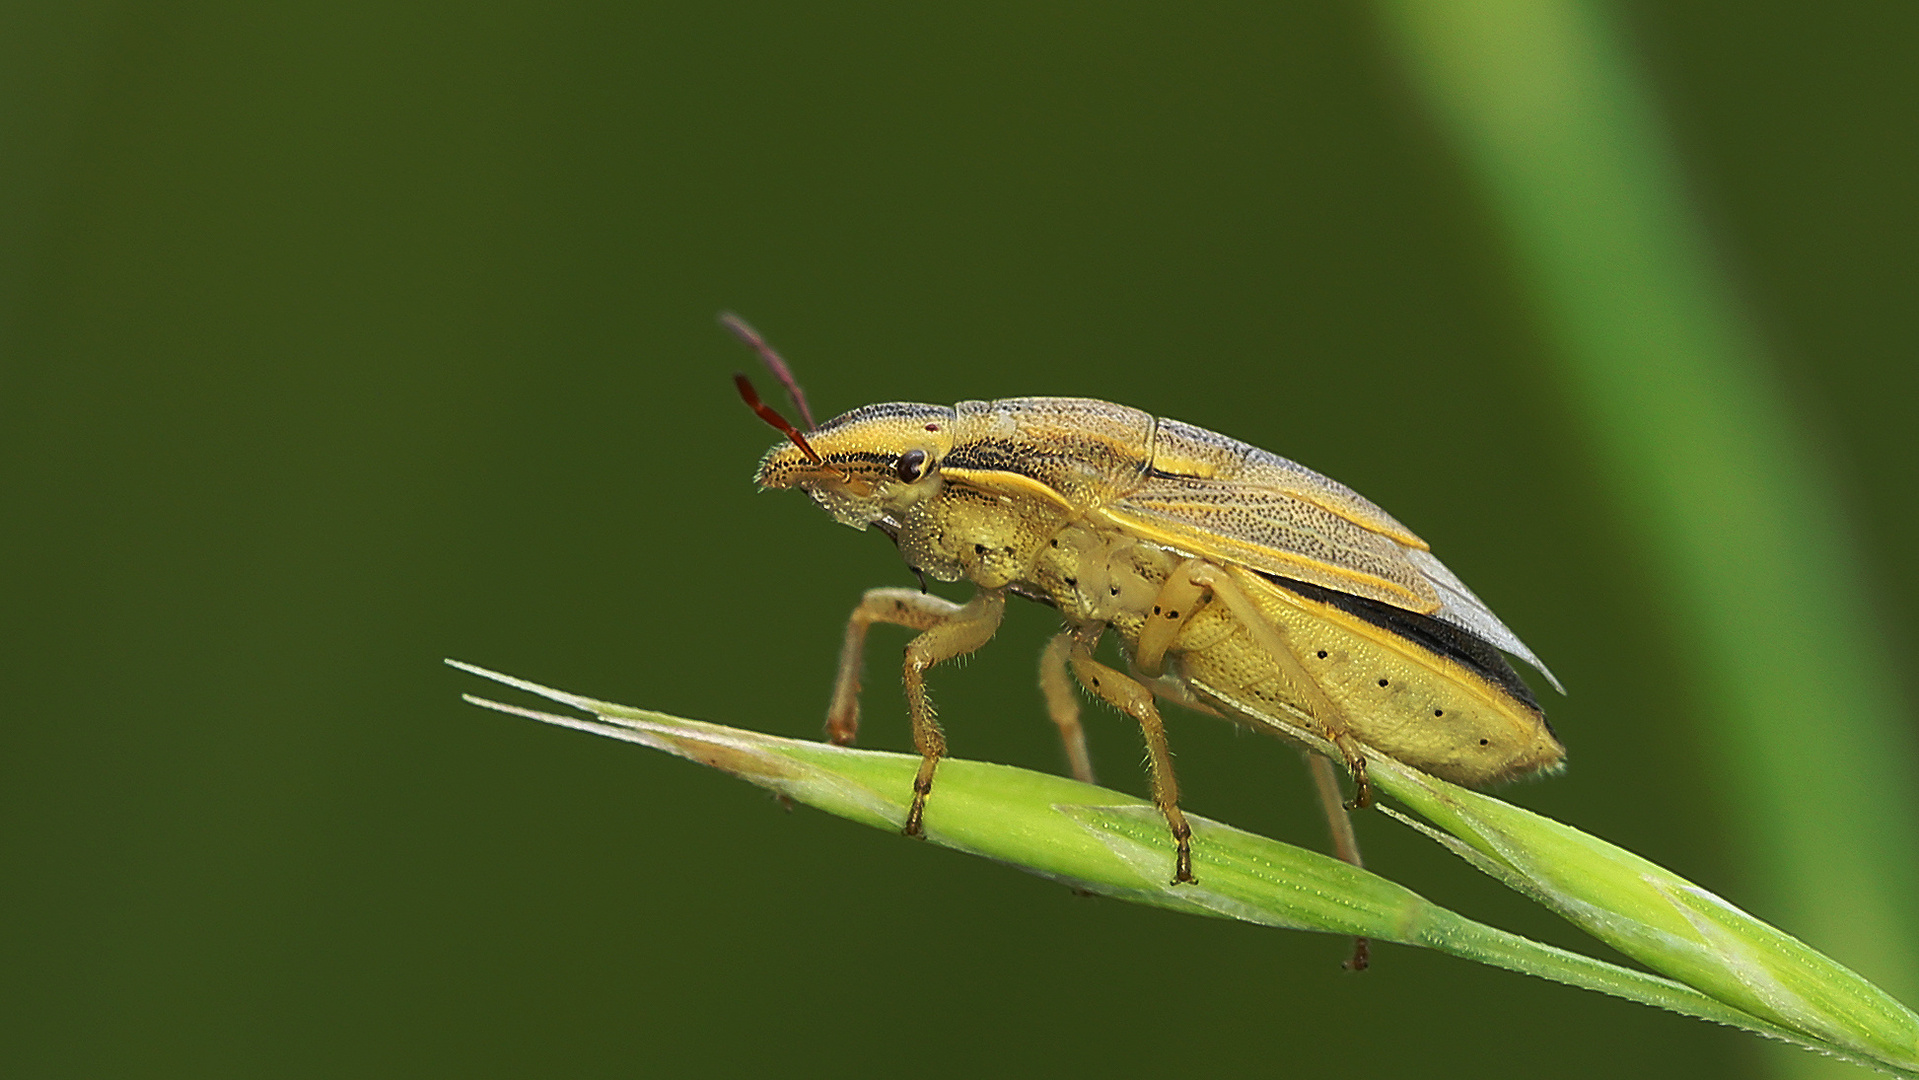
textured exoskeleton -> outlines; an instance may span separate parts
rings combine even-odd
[[[917,833],[945,742],[923,684],[926,668],[984,645],[998,626],[1008,593],[1055,606],[1066,626],[1042,656],[1041,685],[1077,775],[1091,780],[1067,669],[1091,692],[1137,719],[1147,737],[1155,798],[1177,841],[1174,881],[1192,881],[1190,845],[1155,695],[1282,736],[1301,729],[1334,745],[1366,798],[1365,755],[1379,753],[1461,784],[1482,786],[1558,767],[1565,754],[1529,690],[1500,652],[1513,653],[1553,679],[1525,645],[1399,522],[1345,486],[1281,457],[1197,427],[1103,401],[1072,398],[1018,398],[956,405],[878,404],[848,412],[767,453],[756,475],[762,488],[800,487],[844,525],[885,530],[914,570],[943,581],[971,580],[980,592],[963,606],[909,589],[873,589],[852,616],[828,723],[830,737],[848,743],[857,732],[860,656],[867,625],[886,621],[923,631],[906,650],[905,678],[915,741],[923,757],[905,830]],[[1330,765],[1313,758],[1343,855],[1356,860]],[[1132,670],[1123,673],[1094,659],[1094,646],[1108,629],[1116,635]]]

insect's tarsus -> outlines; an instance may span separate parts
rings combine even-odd
[[[760,355],[765,364],[785,388],[808,432],[817,428],[803,392],[791,370],[777,353],[754,328],[733,312],[723,312],[718,316],[719,322]]]

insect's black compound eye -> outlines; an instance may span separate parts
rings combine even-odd
[[[910,484],[919,480],[926,473],[927,455],[923,450],[913,449],[901,455],[896,464],[896,475],[903,482]]]

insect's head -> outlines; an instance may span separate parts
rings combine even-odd
[[[872,522],[896,521],[909,507],[940,490],[939,463],[952,446],[953,410],[947,407],[909,403],[888,403],[867,406],[836,417],[803,436],[810,455],[795,440],[777,445],[762,458],[755,480],[764,489],[800,487],[843,524],[863,529]]]
[[[817,426],[810,425],[810,411],[792,373],[761,337],[736,316],[724,315],[721,321],[746,343],[757,350],[788,391],[809,430],[802,432],[761,401],[744,374],[734,376],[742,398],[764,421],[788,437],[763,456],[755,480],[764,489],[799,487],[842,523],[861,529],[875,522],[896,524],[903,512],[940,489],[939,464],[952,446],[956,413],[948,407],[907,403],[878,404],[856,409]]]

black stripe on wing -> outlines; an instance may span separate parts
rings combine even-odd
[[[1481,676],[1530,709],[1540,711],[1536,697],[1503,654],[1495,646],[1447,622],[1380,602],[1268,573],[1254,571],[1270,581],[1309,600],[1324,603],[1458,663]]]

